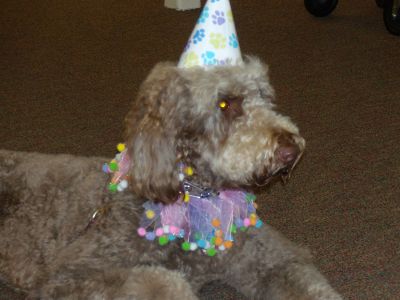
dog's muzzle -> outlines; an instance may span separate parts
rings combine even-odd
[[[292,171],[302,155],[303,145],[296,143],[292,137],[283,136],[278,139],[278,146],[274,154],[276,167],[272,170],[265,170],[260,176],[259,174],[253,177],[254,181],[257,186],[263,186],[269,183],[273,178],[280,177],[285,184],[289,179]]]

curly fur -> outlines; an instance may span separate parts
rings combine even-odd
[[[168,203],[176,200],[179,186],[176,164],[179,159],[193,165],[196,171],[193,181],[216,188],[231,186],[246,186],[266,183],[283,169],[292,169],[297,162],[304,148],[304,141],[299,134],[297,127],[287,118],[274,112],[273,92],[268,80],[265,66],[254,58],[249,58],[243,66],[208,69],[195,68],[182,70],[169,63],[162,63],[156,66],[141,87],[138,97],[126,119],[126,140],[131,158],[131,191],[111,195],[106,189],[108,178],[98,169],[106,159],[16,152],[0,150],[0,275],[2,279],[25,290],[29,296],[45,299],[196,299],[197,292],[205,282],[218,279],[230,284],[251,299],[341,299],[314,267],[307,252],[296,247],[268,226],[238,234],[234,247],[211,258],[197,252],[185,253],[174,243],[161,247],[136,236],[143,197]],[[88,227],[92,213],[102,207],[102,214]],[[217,104],[224,98],[231,106],[222,111]]]

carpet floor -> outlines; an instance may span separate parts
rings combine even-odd
[[[276,90],[278,108],[297,123],[307,141],[306,153],[288,185],[276,184],[258,193],[261,217],[296,242],[309,248],[315,256],[316,264],[338,291],[347,299],[400,299],[400,178],[400,51],[400,38],[388,34],[383,25],[382,13],[373,0],[341,1],[331,16],[317,20],[306,12],[302,1],[257,0],[247,1],[231,0],[242,52],[259,56],[270,66],[271,79]],[[0,148],[51,153],[67,153],[79,155],[113,156],[115,146],[121,139],[123,119],[139,85],[155,63],[166,60],[177,61],[196,20],[200,10],[181,12],[164,8],[163,1],[122,1],[99,0],[19,1],[3,0],[0,14]],[[202,290],[202,299],[244,299],[233,290],[213,282]],[[22,295],[0,284],[0,299],[22,299]]]

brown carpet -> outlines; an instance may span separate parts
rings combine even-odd
[[[231,0],[243,53],[254,54],[263,58],[270,66],[272,80],[277,92],[279,109],[297,121],[308,143],[307,153],[287,186],[277,184],[259,195],[262,216],[291,239],[310,248],[315,256],[317,265],[339,292],[349,299],[400,299],[400,205],[400,150],[399,146],[400,124],[400,38],[388,34],[383,26],[382,13],[373,0],[339,1],[339,5],[332,16],[322,19],[313,18],[304,10],[303,1],[254,0],[250,1]],[[3,0],[0,12],[0,148],[57,153],[112,156],[122,131],[122,121],[140,83],[154,64],[161,60],[177,60],[200,11],[179,12],[163,8],[163,1],[75,1],[19,1]],[[241,299],[233,291],[213,283],[203,291],[203,299]],[[6,288],[2,286],[0,298],[15,299]]]

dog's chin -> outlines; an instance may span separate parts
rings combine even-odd
[[[284,166],[272,172],[270,172],[264,175],[258,176],[253,176],[253,182],[249,185],[252,185],[256,187],[262,187],[267,185],[274,181],[281,179],[281,181],[285,184],[287,183],[290,178],[291,172],[293,168],[293,166]]]

